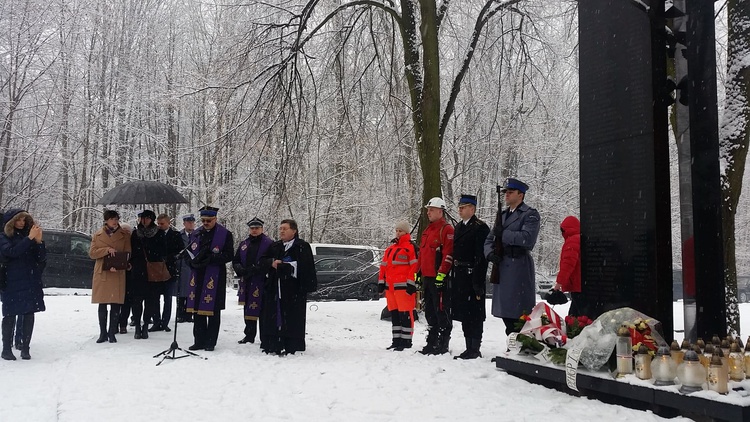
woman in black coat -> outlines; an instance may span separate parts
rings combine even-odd
[[[43,234],[41,227],[35,225],[32,217],[22,209],[11,209],[4,214],[2,221],[3,232],[0,236],[0,254],[5,264],[6,285],[1,295],[2,301],[2,341],[3,347],[1,357],[6,360],[17,360],[12,352],[12,335],[17,316],[23,315],[21,351],[21,357],[26,360],[30,359],[29,348],[33,330],[35,313],[46,310],[44,302],[41,277],[46,258],[46,250],[42,238]]]
[[[147,257],[149,262],[163,262],[166,252],[164,237],[159,235],[159,228],[155,223],[156,215],[152,210],[145,210],[140,215],[140,221],[136,228],[131,235],[131,242],[132,250],[130,262],[131,266],[129,282],[127,287],[131,300],[132,312],[135,323],[135,339],[148,339],[148,318],[159,309],[153,309],[153,301],[148,297],[152,292],[149,283],[147,269]],[[141,326],[141,319],[142,314],[144,322]],[[144,310],[144,302],[148,308]]]

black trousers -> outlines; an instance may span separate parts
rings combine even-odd
[[[245,321],[244,336],[253,341],[255,340],[257,333],[258,321],[256,320],[251,320],[245,319]]]
[[[485,322],[481,321],[474,321],[462,322],[462,330],[465,338],[479,339],[480,340],[482,339],[483,331],[483,323]]]
[[[441,333],[450,334],[452,327],[452,321],[450,317],[450,295],[446,288],[440,292],[435,286],[435,277],[423,277],[424,295],[424,302],[425,314],[428,324],[432,328],[437,328]]]
[[[195,344],[203,346],[215,346],[217,342],[221,319],[221,310],[215,310],[213,316],[194,314],[194,320],[193,331]]]

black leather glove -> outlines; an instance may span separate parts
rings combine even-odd
[[[417,289],[416,285],[408,284],[407,283],[406,290],[407,294],[411,294],[409,295],[416,293]]]
[[[481,296],[485,294],[486,293],[485,289],[486,290],[484,285],[474,284],[473,286],[473,290],[476,296]]]
[[[493,252],[491,252],[487,257],[488,261],[492,262],[493,264],[497,265],[501,262],[502,258],[502,257],[498,255]]]
[[[235,272],[238,276],[243,276],[247,274],[247,272],[245,268],[239,263],[233,263],[233,268]]]
[[[378,286],[378,292],[382,294],[385,290],[385,286],[386,287],[384,283],[379,283]]]

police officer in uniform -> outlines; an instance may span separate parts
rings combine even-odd
[[[465,338],[466,350],[453,359],[475,359],[481,357],[480,348],[483,331],[483,323],[485,319],[486,276],[488,264],[483,252],[484,244],[490,230],[487,224],[476,217],[477,197],[472,195],[463,194],[460,198],[458,207],[461,220],[456,226],[454,235],[453,256],[453,274],[451,290],[451,320],[462,322],[462,330]]]
[[[522,314],[530,312],[536,304],[535,274],[534,263],[531,253],[538,237],[540,225],[540,215],[537,210],[524,203],[529,186],[518,179],[508,178],[499,192],[503,194],[507,208],[498,210],[495,223],[485,242],[484,254],[498,271],[493,270],[493,284],[492,315],[503,319],[506,327],[506,335],[515,331],[514,324]]]

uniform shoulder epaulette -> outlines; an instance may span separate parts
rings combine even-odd
[[[478,225],[487,224],[484,221],[478,218],[476,218],[475,224]]]

